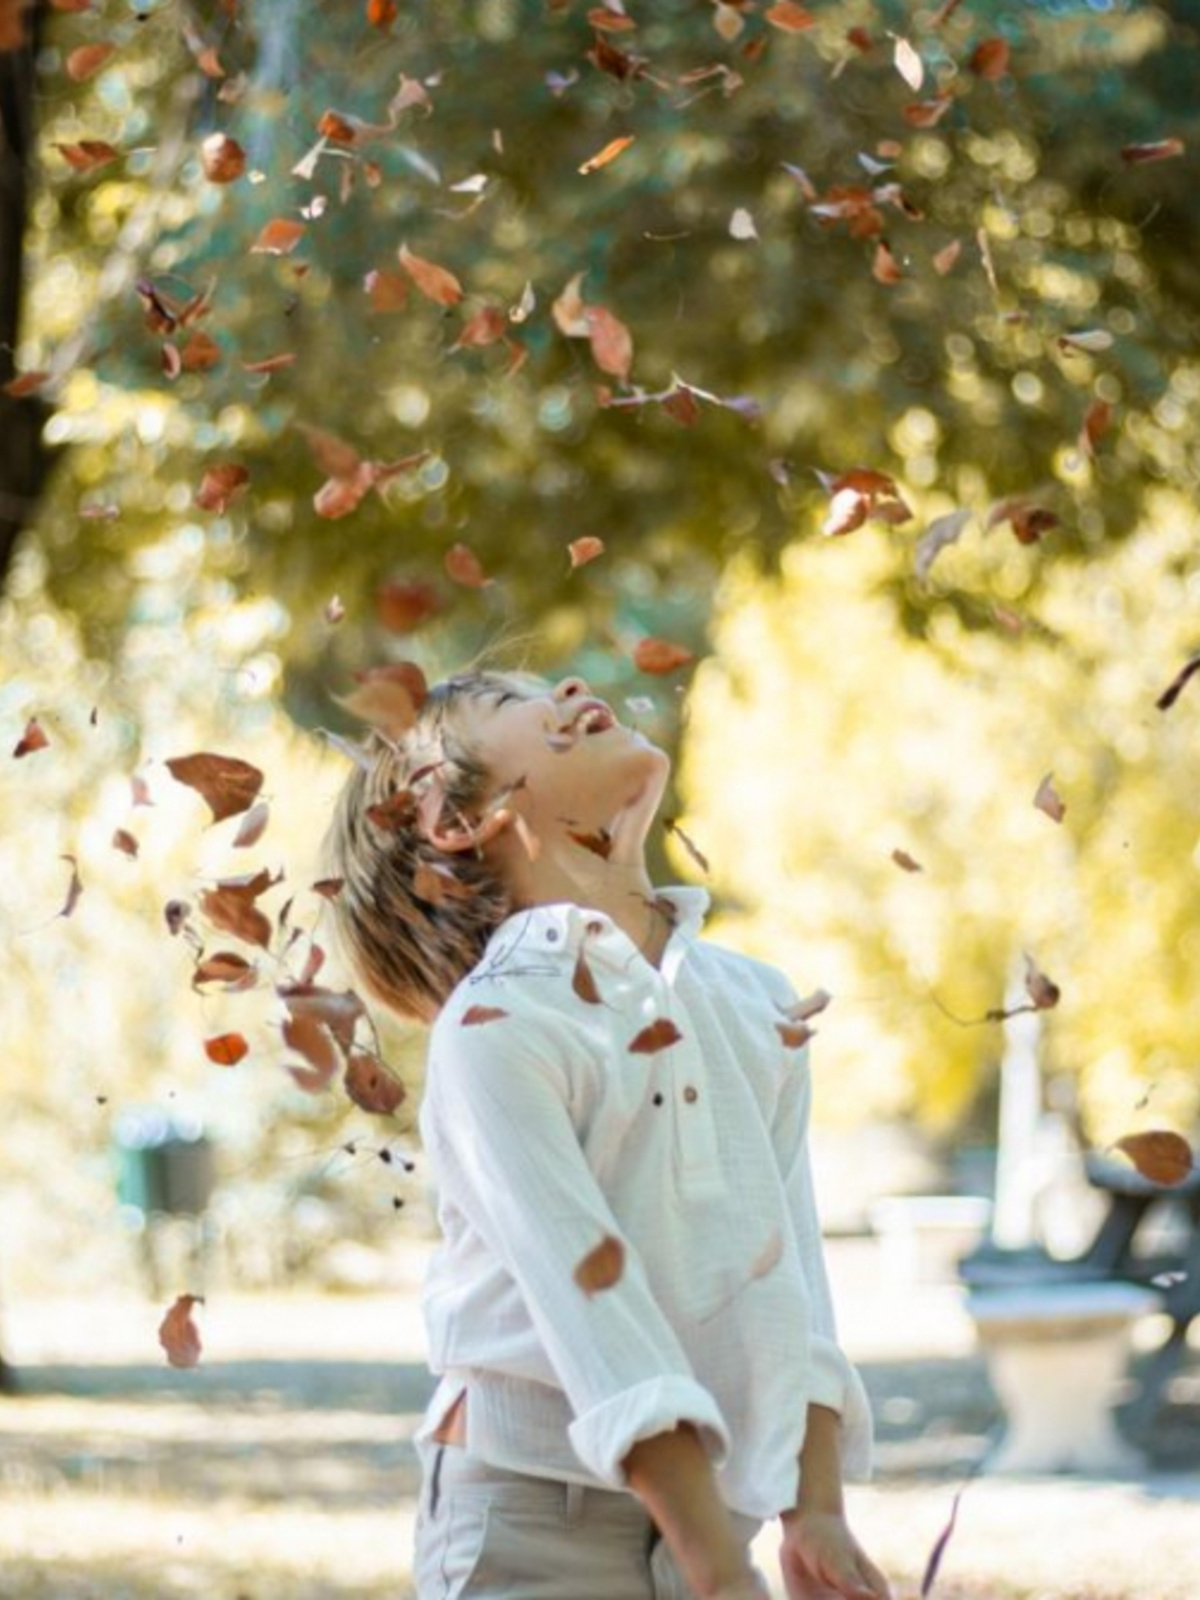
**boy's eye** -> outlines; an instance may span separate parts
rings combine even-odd
[[[509,701],[515,701],[518,697],[513,691],[505,690],[498,690],[496,693],[496,705],[499,706],[504,704]]]

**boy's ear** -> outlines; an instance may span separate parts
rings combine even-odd
[[[446,853],[460,853],[481,848],[489,843],[508,827],[512,819],[512,813],[504,807],[486,814],[477,822],[473,823],[463,818],[456,818],[449,822],[435,821],[426,825],[425,835],[436,848]]]

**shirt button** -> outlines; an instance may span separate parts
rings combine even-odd
[[[549,929],[546,933],[546,941],[552,943],[557,942],[559,935],[557,929]]]
[[[699,1096],[698,1091],[694,1086],[688,1085],[683,1092],[683,1097],[686,1103],[693,1104],[698,1100]]]

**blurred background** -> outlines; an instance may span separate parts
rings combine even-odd
[[[996,1230],[1007,1249],[1083,1252],[1112,1204],[1083,1159],[1149,1128],[1194,1138],[1200,1113],[1195,685],[1157,704],[1198,648],[1200,6],[1088,0],[942,5],[506,0],[298,5],[295,0],[44,0],[0,7],[4,185],[0,200],[0,939],[0,1346],[13,1396],[0,1400],[0,1546],[15,1596],[289,1596],[402,1593],[415,1474],[408,1441],[425,1392],[414,1296],[434,1228],[415,1124],[423,1038],[378,1016],[380,1049],[408,1096],[389,1117],[296,1081],[277,989],[327,953],[320,983],[344,988],[321,891],[320,837],[363,725],[345,704],[361,672],[412,659],[432,678],[476,659],[581,675],[676,756],[671,832],[655,841],[656,872],[709,886],[718,936],[833,999],[814,1021],[818,1174],[850,1349],[864,1361],[880,1415],[882,1477],[860,1503],[882,1549],[914,1585],[959,1481],[985,1459],[1001,1413],[958,1289],[956,1260]],[[1190,1545],[1200,1394],[1192,1347],[1140,1442],[1147,1476],[1022,1500],[999,1487],[942,1583],[945,1593],[1125,1596],[1144,1578],[1119,1552],[1157,1550],[1156,1600],[1197,1592]],[[267,828],[248,843],[164,766],[197,750],[243,758],[262,771]],[[206,887],[267,868],[268,939],[239,942],[203,915]],[[154,1330],[178,1292],[204,1294],[202,1367],[171,1373]],[[1186,1262],[1196,1205],[1157,1224],[1156,1254]],[[246,963],[237,978],[199,979],[198,963],[224,948]],[[227,1067],[205,1045],[231,1033],[248,1049]],[[1166,1320],[1151,1315],[1134,1332],[1149,1353]],[[1084,1511],[1100,1543],[1071,1543]],[[1023,1529],[1029,1566],[1008,1570]]]

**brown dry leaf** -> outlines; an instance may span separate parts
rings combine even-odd
[[[1065,805],[1058,794],[1053,784],[1053,774],[1049,773],[1040,781],[1032,804],[1057,823],[1061,823],[1065,814]]]
[[[468,545],[459,541],[447,551],[444,558],[444,567],[447,574],[453,581],[465,587],[476,589],[488,586],[493,580],[487,577],[478,558]]]
[[[677,385],[663,397],[661,403],[663,411],[680,426],[689,427],[695,424],[700,414],[700,406],[692,390],[686,386]]]
[[[386,799],[369,805],[364,814],[370,823],[385,832],[397,832],[410,826],[417,817],[417,798],[410,789],[399,789],[388,795]],[[420,898],[430,899],[429,895],[421,895],[418,888]],[[418,872],[425,863],[419,863]]]
[[[449,270],[410,251],[405,243],[399,249],[399,262],[420,292],[438,304],[449,307],[456,305],[464,298],[464,291],[457,277]]]
[[[707,875],[711,870],[709,860],[685,831],[674,817],[663,817],[662,824],[667,833],[677,838],[694,864]]]
[[[814,16],[803,7],[792,0],[777,0],[764,13],[764,20],[769,24],[784,32],[797,33],[811,28],[815,22]]]
[[[275,218],[265,224],[250,248],[250,253],[262,253],[279,256],[290,254],[296,247],[306,232],[306,223],[284,218]]]
[[[341,878],[327,878],[315,881],[310,887],[312,891],[328,901],[335,901],[343,889],[345,880]]]
[[[235,497],[246,488],[250,480],[250,473],[244,466],[234,463],[218,463],[206,469],[200,484],[194,495],[195,504],[202,509],[224,514]]]
[[[254,360],[241,362],[241,367],[244,372],[255,375],[270,374],[291,367],[297,360],[297,354],[293,352],[281,352],[274,355]]]
[[[202,1349],[200,1334],[192,1318],[193,1307],[204,1303],[203,1297],[187,1294],[180,1294],[164,1316],[158,1328],[158,1339],[171,1366],[179,1368],[191,1368],[198,1364]]]
[[[212,336],[201,330],[196,330],[191,332],[186,342],[179,352],[179,363],[181,371],[200,372],[211,370],[219,364],[222,358],[221,348]]]
[[[613,843],[611,835],[606,829],[602,828],[594,832],[588,831],[579,831],[568,828],[567,835],[574,843],[605,860],[609,859]]]
[[[120,158],[122,152],[106,141],[91,139],[85,139],[74,142],[55,142],[53,146],[74,171],[81,173],[91,172]]]
[[[363,286],[368,295],[371,311],[381,314],[399,312],[406,307],[409,295],[408,279],[400,273],[384,269],[376,269],[368,272],[363,281]]]
[[[1131,165],[1181,157],[1185,152],[1184,141],[1176,136],[1153,142],[1129,144],[1123,147],[1120,152],[1122,160]]]
[[[507,1017],[509,1013],[503,1008],[483,1005],[471,1005],[463,1015],[461,1021],[461,1026],[478,1026]]]
[[[582,536],[568,543],[568,549],[572,570],[587,564],[604,554],[605,544],[601,538],[594,536]]]
[[[1038,542],[1042,534],[1059,525],[1057,514],[1018,496],[1001,500],[990,509],[985,522],[985,528],[989,530],[1003,522],[1008,522],[1019,542],[1026,545]]]
[[[355,1024],[365,1011],[362,1001],[353,990],[333,991],[311,983],[287,983],[276,986],[276,993],[293,1017],[308,1016],[323,1022],[343,1049],[348,1052],[352,1049]]]
[[[586,306],[584,310],[593,357],[600,369],[622,381],[627,380],[633,359],[633,340],[628,328],[612,312],[601,306]]]
[[[602,1004],[602,998],[589,964],[586,959],[585,951],[581,947],[576,961],[572,976],[572,988],[577,997],[589,1004]]]
[[[347,442],[323,429],[297,422],[296,427],[305,436],[315,463],[319,469],[333,479],[353,478],[363,463],[357,450]]]
[[[893,285],[903,280],[904,272],[887,242],[881,239],[877,242],[872,264],[872,274],[876,281],[886,285]]]
[[[577,1265],[573,1275],[575,1283],[589,1297],[612,1288],[619,1282],[624,1272],[625,1260],[625,1247],[619,1239],[607,1234]]]
[[[906,122],[912,127],[919,129],[927,129],[936,126],[953,106],[953,97],[950,93],[942,92],[927,99],[906,104],[902,109],[902,114]]]
[[[205,1052],[209,1059],[219,1066],[234,1067],[248,1054],[248,1044],[243,1035],[234,1031],[209,1038],[204,1043]]]
[[[679,1042],[683,1037],[674,1022],[670,1018],[661,1017],[638,1032],[628,1046],[629,1053],[654,1054]]]
[[[622,32],[635,31],[637,23],[625,13],[621,5],[621,0],[609,0],[606,5],[592,7],[587,14],[587,20],[590,26],[603,32]],[[562,7],[556,5],[556,0],[551,0],[551,10]]]
[[[317,1018],[310,1016],[288,1016],[282,1026],[282,1034],[285,1044],[302,1056],[320,1080],[320,1088],[327,1086],[338,1066],[339,1058],[336,1045],[326,1026]]]
[[[126,829],[118,828],[114,831],[111,842],[114,848],[133,859],[138,857],[140,846],[136,837]]]
[[[942,276],[946,276],[953,268],[957,262],[961,253],[962,245],[961,240],[955,239],[934,254],[932,259],[935,270]]]
[[[504,311],[494,306],[484,306],[465,322],[451,350],[466,348],[484,348],[506,337],[509,321]]]
[[[369,25],[382,30],[388,29],[397,18],[399,13],[399,9],[396,0],[367,0],[366,17]]]
[[[813,1036],[814,1031],[804,1022],[781,1022],[775,1022],[775,1026],[785,1047],[792,1049],[802,1048]]]
[[[1182,1183],[1191,1175],[1194,1165],[1193,1152],[1187,1140],[1177,1133],[1166,1130],[1149,1130],[1144,1132],[1127,1135],[1115,1141],[1114,1147],[1127,1156],[1141,1176],[1152,1182],[1165,1185],[1176,1185]]]
[[[590,327],[586,317],[586,308],[581,297],[581,285],[585,274],[579,273],[572,278],[557,298],[552,302],[551,311],[554,321],[562,333],[569,337],[589,337]]]
[[[406,1091],[403,1084],[385,1067],[366,1052],[356,1051],[349,1056],[343,1080],[343,1087],[349,1099],[362,1110],[381,1115],[392,1115],[406,1099]]]
[[[380,625],[392,632],[405,633],[412,631],[442,609],[442,599],[434,585],[424,580],[390,580],[382,585],[376,596],[377,615]]]
[[[900,848],[896,848],[891,851],[891,860],[904,871],[911,873],[918,873],[924,870],[920,863],[906,851]]]
[[[243,175],[246,165],[246,154],[239,142],[220,131],[211,134],[202,141],[200,149],[201,165],[205,176],[211,183],[226,184],[234,181]]]
[[[1057,1006],[1061,997],[1061,989],[1042,971],[1027,953],[1025,957],[1026,968],[1024,982],[1026,991],[1035,1009],[1039,1010],[1052,1009]]]
[[[245,958],[233,951],[219,951],[198,961],[192,977],[192,987],[197,988],[206,983],[219,982],[234,990],[252,987],[257,975],[257,968]]]
[[[414,662],[402,661],[359,671],[354,675],[357,687],[344,697],[336,697],[339,703],[353,715],[378,727],[390,737],[395,738],[411,729],[427,695],[427,685],[423,672]]]
[[[261,873],[248,883],[241,883],[236,880],[227,880],[213,889],[202,891],[200,898],[200,908],[217,929],[245,941],[267,949],[271,936],[271,922],[254,902],[261,889],[256,890],[251,886],[261,878],[267,878],[267,873]]]
[[[19,759],[48,747],[51,742],[36,716],[28,719],[23,733],[12,752],[13,758]]]
[[[76,908],[83,891],[83,884],[79,873],[77,859],[73,854],[62,854],[59,859],[68,862],[72,870],[65,899],[62,907],[56,915],[60,918],[70,918]]]
[[[996,36],[984,39],[974,48],[967,62],[969,70],[981,79],[994,81],[1006,75],[1009,71],[1011,52],[1009,44],[1004,38]]]
[[[107,41],[80,46],[70,52],[66,58],[65,67],[68,77],[75,82],[82,82],[89,79],[102,69],[115,52],[116,47]]]
[[[1160,694],[1155,703],[1159,711],[1166,711],[1173,705],[1188,682],[1200,669],[1200,653],[1189,659],[1165,690]]]
[[[635,140],[636,136],[631,134],[617,137],[611,140],[600,150],[581,164],[578,169],[580,175],[587,175],[608,165],[624,152]]]
[[[19,374],[1,386],[3,393],[15,398],[21,398],[39,391],[51,377],[51,372],[44,370],[30,370]]]
[[[200,752],[182,757],[168,759],[165,764],[176,781],[196,790],[210,807],[213,823],[248,810],[256,799],[264,781],[263,771],[244,760],[206,752]]]
[[[639,670],[650,675],[662,676],[677,670],[691,663],[694,659],[693,652],[672,641],[650,636],[639,640],[632,653],[633,662]]]
[[[268,803],[260,800],[243,815],[232,842],[232,848],[249,848],[258,842],[264,834],[270,818],[270,809]]]
[[[1110,428],[1115,408],[1108,402],[1099,398],[1092,401],[1088,407],[1081,426],[1078,443],[1081,452],[1091,458],[1095,455],[1097,444]]]

